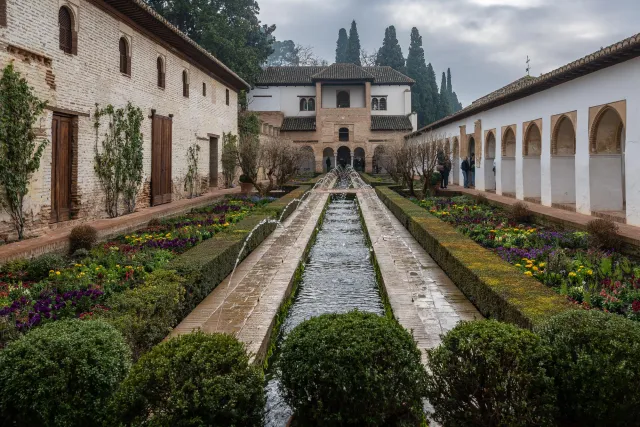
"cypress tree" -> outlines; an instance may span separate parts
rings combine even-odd
[[[411,32],[411,41],[406,63],[406,74],[416,82],[412,89],[412,110],[418,114],[418,126],[422,127],[426,125],[428,120],[427,115],[427,109],[432,100],[430,96],[430,89],[427,77],[427,68],[424,55],[424,51],[422,47],[422,38],[415,26]]]
[[[439,95],[435,72],[433,68],[431,62],[427,66],[427,75],[426,75],[428,86],[428,96],[429,102],[426,106],[425,116],[427,120],[427,124],[433,123],[434,121],[438,120],[438,108],[440,95]]]
[[[445,72],[443,72],[442,77],[439,96],[438,111],[438,120],[447,116],[451,114],[451,102],[448,91],[447,78]]]
[[[396,30],[394,26],[390,26],[385,31],[385,36],[382,47],[379,49],[376,61],[376,65],[383,66],[389,66],[400,72],[404,72],[405,66],[405,60],[397,38]]]
[[[451,71],[449,67],[447,70],[447,92],[450,98],[450,101],[452,101],[453,90],[452,89],[452,80]]]
[[[342,28],[339,31],[339,36],[337,41],[336,56],[335,63],[343,63],[348,62],[347,57],[347,53],[349,41],[346,29]]]
[[[361,66],[360,54],[361,48],[357,27],[356,21],[353,19],[351,26],[349,34],[348,46],[347,53],[347,61],[355,64]]]

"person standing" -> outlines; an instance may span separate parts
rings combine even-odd
[[[470,179],[470,186],[474,188],[475,188],[475,154],[473,154],[472,153],[469,167]]]
[[[451,171],[452,165],[450,158],[446,158],[444,162],[444,166],[443,177],[444,188],[447,189],[449,180],[449,176]]]
[[[461,169],[463,174],[464,184],[464,188],[469,188],[469,174],[470,164],[468,158],[469,157],[465,157],[461,165]]]

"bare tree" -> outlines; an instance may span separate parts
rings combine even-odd
[[[374,50],[370,53],[364,49],[361,49],[360,56],[362,66],[375,66],[378,54],[378,50]]]
[[[415,146],[415,166],[422,183],[421,197],[424,198],[433,194],[433,188],[432,181],[436,171],[436,168],[439,162],[439,154],[443,155],[444,143],[444,136],[430,132],[421,136],[420,140],[411,144]]]
[[[308,46],[296,45],[297,57],[298,61],[296,65],[303,66],[324,66],[329,65],[327,61],[319,57],[314,53],[313,46],[307,45]]]
[[[278,136],[263,137],[262,141],[255,135],[240,138],[237,153],[237,161],[247,181],[251,183],[262,196],[266,196],[273,190],[285,184],[298,173],[298,162],[301,155],[300,149],[287,140]],[[258,175],[261,169],[268,180],[267,184],[260,180]]]
[[[417,148],[415,144],[409,143],[401,138],[385,146],[384,154],[380,156],[380,164],[389,174],[394,181],[398,183],[404,183],[408,188],[410,196],[415,197],[414,181],[416,176],[416,152]]]

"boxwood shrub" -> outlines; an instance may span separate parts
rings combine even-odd
[[[555,378],[558,391],[558,405],[563,419],[572,425],[589,426],[637,426],[640,422],[640,324],[617,315],[613,315],[597,311],[578,310],[569,312],[556,316],[539,331],[544,342],[550,346],[553,363],[550,370]]]
[[[102,321],[83,321],[75,319],[49,323],[12,342],[0,354],[0,417],[3,425],[72,427],[77,426],[101,425],[109,399],[130,368],[130,351],[119,332],[112,326]]]
[[[262,427],[265,400],[264,393],[264,378],[259,368],[250,365],[244,345],[231,336],[219,334],[210,335],[197,332],[171,339],[158,345],[139,359],[115,395],[111,405],[112,420],[110,425],[141,426],[250,426]]]
[[[294,329],[284,341],[279,362],[280,370],[280,389],[285,400],[294,411],[297,425],[312,426],[338,426],[355,425],[378,426],[418,426],[423,418],[422,405],[426,373],[421,361],[420,353],[410,333],[400,326],[396,321],[373,314],[355,311],[345,314],[328,314],[305,321]]]
[[[546,373],[544,365],[549,360],[548,352],[537,335],[513,325],[492,321],[462,322],[444,336],[441,346],[428,351],[428,366],[427,397],[434,409],[433,418],[442,425],[461,426],[554,426],[555,402],[555,392],[552,379]]]

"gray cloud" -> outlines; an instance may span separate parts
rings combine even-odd
[[[324,0],[320,2],[309,0],[258,0],[261,8],[260,19],[265,23],[277,25],[276,36],[279,40],[290,39],[304,45],[311,45],[318,55],[332,62],[335,55],[335,44],[340,27],[348,28],[352,19],[356,19],[363,48],[370,51],[380,47],[386,26],[395,25],[405,58],[408,51],[410,30],[415,25],[422,34],[427,61],[433,64],[440,82],[440,73],[451,67],[454,80],[454,87],[464,105],[523,76],[525,72],[527,54],[531,57],[532,76],[544,73],[638,32],[640,19],[640,1],[636,0]]]

